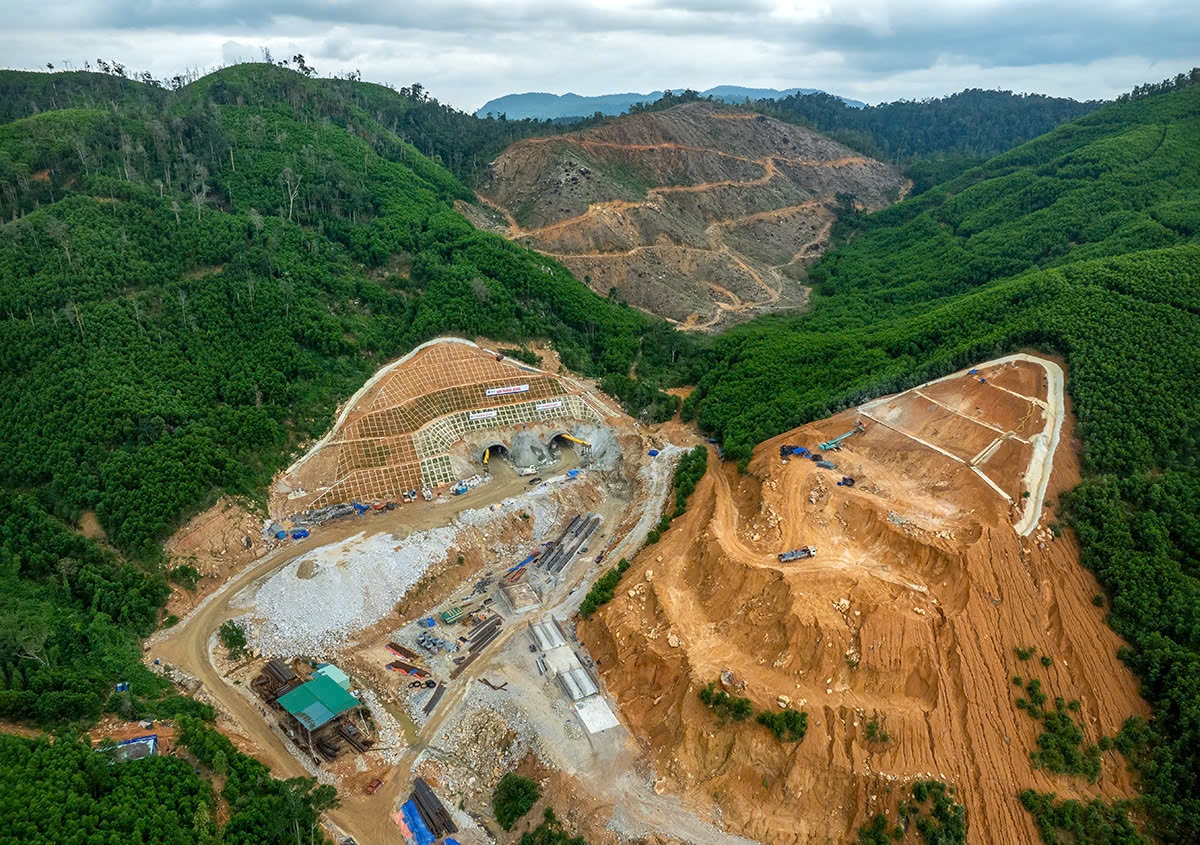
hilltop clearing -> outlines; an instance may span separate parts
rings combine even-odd
[[[838,209],[886,207],[906,191],[902,178],[892,168],[858,154],[810,130],[705,102],[695,102],[660,111],[647,111],[613,120],[581,133],[515,143],[492,163],[490,176],[479,185],[479,196],[496,214],[471,208],[471,219],[556,258],[597,291],[662,316],[687,329],[718,329],[759,314],[803,305],[805,268],[824,251]]]
[[[1028,787],[1076,798],[1131,796],[1132,780],[1120,758],[1108,758],[1096,783],[1030,768],[1039,729],[1014,703],[1021,693],[1012,676],[1038,677],[1049,694],[1080,701],[1079,721],[1089,744],[1116,732],[1128,715],[1147,713],[1132,674],[1116,659],[1120,641],[1091,602],[1099,587],[1079,563],[1079,545],[1070,537],[1054,538],[1036,492],[1037,522],[1027,539],[1020,534],[1026,492],[1048,471],[1051,498],[1077,481],[1069,420],[1058,448],[1037,451],[1027,442],[1058,426],[1048,411],[1062,401],[1061,372],[1053,361],[1005,359],[870,404],[870,417],[856,409],[788,432],[758,446],[745,476],[726,464],[706,474],[685,517],[636,559],[616,598],[580,629],[633,731],[654,750],[661,787],[691,800],[713,795],[731,832],[778,845],[853,840],[856,830],[882,811],[895,818],[897,799],[915,781],[931,778],[948,783],[965,809],[970,843],[1029,842],[1037,835],[1016,794]],[[783,705],[808,712],[807,735],[798,745],[781,744],[759,724],[722,724],[697,696],[700,688],[724,675],[730,693],[748,697],[757,709],[780,712]],[[837,466],[831,471],[801,457],[780,458],[781,446],[817,444],[854,429],[857,419],[866,427],[823,455]],[[815,546],[816,557],[784,564],[777,554],[801,546]],[[1032,646],[1050,662],[1022,661],[1013,650]]]

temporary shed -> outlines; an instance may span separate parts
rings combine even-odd
[[[314,673],[314,677],[319,676],[327,677],[335,682],[344,690],[349,691],[350,687],[350,678],[343,670],[332,664],[325,664]]]
[[[594,681],[581,666],[558,674],[556,679],[574,702],[598,692],[598,688]]]
[[[311,681],[280,697],[277,702],[304,727],[310,734],[331,721],[339,715],[357,706],[359,702],[329,676],[317,674]]]
[[[532,624],[531,632],[538,647],[544,651],[564,645],[566,641],[558,627],[551,621]]]

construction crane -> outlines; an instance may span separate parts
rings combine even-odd
[[[861,419],[856,421],[855,426],[852,430],[826,442],[819,443],[819,449],[823,451],[838,449],[841,443],[853,435],[861,433],[865,431],[865,426]]]

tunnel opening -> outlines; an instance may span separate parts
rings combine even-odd
[[[509,449],[502,443],[497,442],[486,445],[479,454],[479,460],[485,467],[489,466],[492,461],[501,460],[507,460],[509,457]]]

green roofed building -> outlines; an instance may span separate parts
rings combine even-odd
[[[325,676],[336,682],[343,690],[349,690],[350,686],[350,681],[349,677],[343,670],[332,664],[324,664],[314,673],[314,677],[319,676]]]
[[[358,701],[335,680],[325,675],[317,674],[312,680],[280,697],[277,702],[304,727],[310,734],[328,723],[341,714],[359,705]]]

